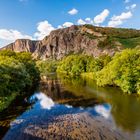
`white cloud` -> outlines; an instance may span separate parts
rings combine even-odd
[[[70,27],[75,24],[71,23],[73,22],[65,22],[62,26],[63,28]]]
[[[137,5],[135,4],[130,5],[132,6],[127,6],[126,8],[127,10],[131,10],[135,9]]]
[[[63,28],[62,25],[58,25],[57,27],[58,29]]]
[[[86,23],[89,24],[93,24],[93,20],[92,19],[88,17],[88,18],[85,19]]]
[[[83,25],[87,23],[83,20],[81,19],[80,19],[76,22],[80,25]]]
[[[72,27],[70,26],[75,25],[71,22],[65,22],[64,24],[60,25],[57,26],[58,29],[63,28]]]
[[[120,20],[115,21],[111,20],[110,22],[109,20],[108,26],[111,27],[116,27],[124,23]]]
[[[6,40],[13,41],[17,39],[22,39],[23,38],[28,39],[32,39],[32,37],[28,35],[23,34],[20,32],[16,30],[10,29],[11,30],[5,29],[0,29],[0,39]]]
[[[132,9],[136,8],[137,5],[136,4],[132,4],[131,6],[131,10]]]
[[[120,13],[122,14],[118,16],[114,16],[110,19],[115,20],[124,20],[128,19],[132,17],[132,13],[129,11],[127,12]]]
[[[89,18],[84,19],[86,20],[81,19],[80,18],[77,22],[77,24],[81,25],[88,24],[93,24],[93,20],[92,19],[88,17]]]
[[[111,108],[109,108],[111,107],[107,108],[103,105],[98,105],[96,106],[95,107],[95,111],[105,118],[108,119],[110,115]]]
[[[74,8],[72,10],[68,11],[68,14],[72,15],[76,15],[78,12],[78,10]]]
[[[34,34],[35,38],[39,39],[39,40],[43,39],[46,35],[49,35],[51,31],[55,30],[55,28],[46,20],[44,21],[42,21],[38,23],[37,29],[38,31]]]
[[[129,3],[131,1],[129,0],[124,0],[124,3]]]
[[[38,101],[35,105],[39,103],[41,107],[41,108],[50,110],[51,108],[55,106],[55,104],[52,99],[47,96],[43,93],[36,93],[35,96],[35,98],[37,98],[39,102]]]
[[[119,25],[123,24],[124,21],[132,17],[133,16],[131,12],[132,11],[127,11],[129,12],[124,12],[122,13],[118,16],[116,16],[116,15],[112,17],[110,21],[108,22],[108,26],[113,27],[119,26]]]
[[[97,24],[103,23],[108,16],[110,12],[109,11],[108,9],[104,9],[100,14],[95,17],[94,18],[94,23]]]

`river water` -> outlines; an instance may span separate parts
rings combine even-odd
[[[40,83],[40,87],[34,94],[29,97],[27,96],[23,98],[18,101],[4,113],[0,113],[0,133],[4,140],[16,140],[37,139],[41,140],[46,139],[53,139],[51,140],[60,139],[69,139],[90,140],[94,139],[101,140],[107,139],[106,140],[116,139],[121,140],[125,139],[128,140],[140,140],[140,98],[133,95],[127,95],[122,93],[118,88],[112,87],[101,88],[97,87],[94,81],[88,79],[82,79],[78,77],[70,78],[62,76],[51,75],[46,77],[46,79]]]

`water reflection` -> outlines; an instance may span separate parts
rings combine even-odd
[[[34,102],[35,100],[39,101],[35,104],[38,108],[39,107],[43,109],[47,109],[50,110],[55,104],[52,99],[47,97],[45,94],[41,93],[36,93],[30,98],[30,102]]]
[[[11,123],[11,129],[16,127],[19,128],[22,126],[30,124],[39,125],[43,125],[47,122],[50,122],[56,117],[69,114],[87,113],[94,118],[101,118],[111,123],[113,127],[120,130],[124,133],[140,134],[139,130],[140,128],[140,110],[139,112],[140,105],[140,101],[134,96],[123,95],[121,91],[117,88],[101,88],[97,87],[93,81],[79,78],[70,78],[62,77],[48,77],[47,80],[41,83],[39,91],[30,97],[29,103],[33,103],[30,109],[26,111],[18,117],[15,121]]]
[[[92,107],[96,105],[101,105],[106,103],[108,105],[104,108],[100,106],[98,108],[97,106],[97,111],[102,109],[102,115],[100,112],[100,115],[105,117],[109,117],[108,113],[112,115],[111,116],[116,125],[116,127],[120,128],[127,132],[135,133],[136,131],[140,129],[140,110],[139,112],[140,104],[140,99],[132,95],[129,95],[123,94],[121,90],[117,88],[111,87],[101,88],[103,87],[97,87],[97,86],[94,81],[88,79],[75,78],[65,77],[61,76],[59,76],[55,79],[47,79],[43,86],[43,83],[40,90],[42,91],[50,97],[56,102],[58,103],[67,104],[71,105],[75,107],[84,107],[82,108]],[[107,109],[108,107],[110,112],[106,111],[106,107]],[[44,85],[47,85],[48,88],[45,88]],[[52,90],[47,90],[49,89],[54,89]]]
[[[108,104],[103,104],[105,105],[99,105],[95,106],[95,111],[102,116],[107,119],[108,117],[109,119],[111,108]]]
[[[106,119],[108,119],[110,115],[110,106],[107,104],[93,105],[95,106],[84,108],[80,106],[79,107],[75,107],[71,105],[67,104],[60,104],[56,103],[49,97],[45,94],[41,92],[38,92],[31,96],[29,100],[30,103],[34,103],[30,109],[25,112],[14,121],[11,124],[11,129],[16,128],[17,126],[17,128],[21,126],[29,123],[30,121],[30,124],[34,124],[34,123],[39,125],[46,122],[47,120],[47,122],[54,118],[62,115],[71,114],[83,113],[87,113],[94,117],[100,116]]]

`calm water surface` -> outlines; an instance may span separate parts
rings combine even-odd
[[[5,133],[4,139],[10,139],[6,136],[15,132],[14,136],[18,135],[18,131],[25,127],[33,124],[37,127],[39,126],[43,126],[45,122],[47,123],[52,122],[52,118],[57,118],[58,116],[62,116],[72,114],[88,114],[90,117],[99,119],[110,124],[107,126],[112,128],[111,129],[118,131],[123,135],[126,135],[129,139],[133,139],[140,140],[140,98],[135,96],[123,94],[118,88],[106,87],[108,88],[101,88],[97,87],[95,83],[91,80],[87,80],[79,78],[69,78],[57,76],[48,76],[44,82],[41,82],[39,90],[30,97],[24,97],[20,102],[16,102],[10,109],[5,112],[0,113],[0,134],[2,138]]]

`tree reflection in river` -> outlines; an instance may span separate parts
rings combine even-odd
[[[58,76],[56,79],[56,77],[52,79],[50,78],[47,79],[46,82],[41,84],[41,90],[49,96],[55,101],[59,103],[67,104],[75,106],[79,106],[86,107],[96,105],[96,104],[107,103],[111,105],[111,111],[112,117],[116,124],[116,126],[121,128],[126,131],[132,132],[132,133],[139,129],[140,129],[140,112],[139,110],[140,106],[140,102],[139,98],[133,95],[131,95],[123,94],[121,90],[119,88],[115,87],[105,87],[107,88],[97,87],[97,86],[94,81],[87,79],[82,79],[78,77],[74,78],[67,77],[63,76]]]

